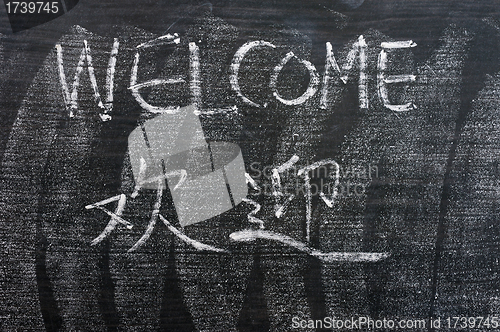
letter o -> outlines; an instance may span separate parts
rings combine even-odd
[[[312,63],[306,60],[303,60],[296,57],[293,52],[289,52],[274,69],[273,74],[270,81],[270,86],[276,99],[282,103],[291,106],[295,105],[299,105],[303,103],[317,92],[319,83],[319,78],[316,69]],[[280,73],[284,67],[294,56],[297,60],[305,66],[309,72],[310,77],[310,81],[307,89],[302,95],[297,98],[290,100],[285,99],[279,95],[276,85],[277,85],[277,80]]]

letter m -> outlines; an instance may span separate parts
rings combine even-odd
[[[367,45],[363,36],[361,35],[356,42],[354,42],[353,46],[347,55],[347,58],[341,70],[333,54],[331,42],[326,42],[326,61],[322,84],[323,84],[321,93],[320,106],[323,110],[327,108],[328,98],[328,82],[332,79],[332,75],[335,73],[340,76],[341,81],[345,84],[347,84],[349,78],[349,74],[354,65],[356,55],[359,55],[359,74],[358,87],[359,107],[362,109],[368,109],[367,83],[366,70],[366,49]]]

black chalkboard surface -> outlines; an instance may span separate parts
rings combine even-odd
[[[0,256],[0,330],[5,331],[415,331],[487,331],[500,329],[500,217],[500,114],[500,2],[467,0],[401,1],[386,0],[274,1],[83,1],[5,2],[0,11]]]

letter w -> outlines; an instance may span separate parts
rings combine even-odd
[[[107,70],[106,83],[107,95],[105,104],[103,104],[96,81],[90,48],[86,40],[84,40],[84,46],[81,52],[75,75],[73,80],[71,93],[70,93],[65,74],[63,63],[62,48],[60,44],[56,44],[58,68],[59,68],[59,74],[63,92],[64,101],[70,117],[74,117],[74,113],[78,108],[78,90],[80,83],[80,77],[83,71],[85,60],[87,63],[88,73],[94,94],[94,98],[101,111],[99,115],[102,121],[108,121],[112,117],[108,114],[112,111],[113,97],[113,84],[116,61],[116,56],[118,52],[119,42],[115,37]]]

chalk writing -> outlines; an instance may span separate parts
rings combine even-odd
[[[69,112],[69,118],[73,117],[76,110],[78,110],[78,90],[80,83],[80,77],[83,70],[84,63],[86,60],[89,77],[94,94],[94,97],[98,107],[102,110],[100,114],[102,121],[107,121],[111,119],[110,112],[112,111],[113,97],[113,85],[116,61],[116,57],[118,53],[119,43],[115,37],[112,49],[107,71],[106,83],[107,95],[105,104],[103,104],[100,95],[95,76],[90,47],[85,39],[73,81],[71,94],[69,91],[63,64],[62,48],[60,44],[56,44],[57,58],[59,73],[65,104]]]
[[[387,42],[381,43],[382,50],[380,52],[378,62],[378,93],[381,100],[382,100],[385,107],[396,112],[402,112],[411,110],[417,107],[412,102],[402,105],[393,105],[389,100],[386,85],[392,83],[397,83],[412,82],[416,80],[415,75],[398,75],[386,76],[385,73],[387,67],[388,57],[387,51],[397,49],[401,49],[414,47],[418,46],[413,41],[400,41],[398,42]]]
[[[319,88],[320,80],[315,67],[311,62],[299,58],[292,52],[288,52],[274,68],[269,82],[269,86],[275,99],[285,105],[301,105],[312,97],[320,90],[319,108],[325,109],[328,107],[329,83],[336,76],[342,83],[347,84],[350,72],[354,66],[356,56],[359,55],[359,67],[358,90],[359,108],[365,111],[369,107],[366,52],[367,46],[365,39],[361,34],[350,50],[341,69],[333,54],[331,42],[326,42],[326,55],[325,68],[321,82],[322,88]],[[102,121],[110,121],[113,104],[113,82],[119,43],[115,38],[111,51],[106,78],[106,85],[107,95],[105,103],[102,103],[95,76],[90,47],[85,39],[73,81],[71,93],[67,84],[63,61],[62,48],[60,44],[56,45],[59,73],[64,99],[71,118],[78,107],[78,90],[83,66],[86,61],[90,80],[97,106],[102,110],[100,116]],[[130,77],[130,91],[140,106],[149,112],[158,114],[162,113],[173,114],[179,111],[180,106],[165,107],[155,106],[146,102],[140,93],[141,89],[160,85],[185,83],[185,79],[181,77],[175,77],[167,79],[153,79],[138,84],[138,70],[141,52],[149,48],[161,45],[176,47],[180,44],[180,37],[176,34],[167,34],[137,46],[137,51],[132,65]],[[381,50],[379,54],[377,68],[377,87],[378,97],[386,108],[396,112],[410,111],[416,107],[412,102],[400,105],[391,103],[387,88],[387,84],[402,83],[410,83],[416,80],[415,75],[387,75],[388,54],[393,50],[411,48],[418,46],[412,40],[407,41],[385,42],[380,44]],[[302,95],[292,99],[285,99],[278,92],[278,78],[284,67],[292,58],[296,58],[298,62],[306,68],[309,74],[309,85]],[[251,100],[242,93],[239,77],[240,66],[247,55],[255,49],[266,47],[273,49],[277,48],[274,44],[263,40],[246,42],[235,52],[230,65],[229,81],[231,88],[242,102],[253,107],[265,107],[267,103],[261,105]],[[189,42],[190,73],[193,75],[190,81],[190,89],[193,95],[193,105],[201,106],[200,64],[199,47],[193,42]]]
[[[312,217],[312,197],[310,172],[327,165],[335,168],[333,190],[326,195],[320,188],[319,196],[328,207],[333,208],[338,191],[340,167],[333,159],[326,159],[299,169],[296,174],[304,183],[306,206],[306,244],[286,235],[265,230],[265,221],[256,216],[261,210],[260,204],[246,197],[247,190],[240,189],[239,182],[256,190],[260,187],[242,168],[241,154],[223,162],[216,160],[219,155],[212,153],[218,148],[227,149],[226,154],[234,154],[234,148],[228,145],[208,147],[212,172],[206,175],[192,175],[200,170],[173,169],[166,166],[168,158],[175,157],[169,162],[175,161],[193,142],[182,140],[179,146],[168,145],[173,137],[163,134],[162,126],[169,123],[168,117],[177,114],[192,114],[197,117],[202,102],[199,48],[194,42],[189,42],[189,71],[192,106],[186,109],[179,106],[168,107],[151,105],[139,94],[142,88],[168,84],[185,83],[185,78],[153,79],[138,84],[138,70],[141,52],[158,45],[176,46],[180,44],[180,36],[168,34],[139,45],[132,64],[129,90],[140,106],[147,112],[158,116],[141,124],[129,137],[129,152],[136,185],[129,199],[136,199],[142,189],[156,189],[156,197],[149,222],[142,236],[128,251],[135,251],[148,241],[159,219],[176,237],[197,249],[229,253],[226,250],[205,244],[190,238],[160,214],[161,204],[167,178],[175,177],[179,180],[172,190],[172,194],[181,226],[185,226],[208,219],[219,214],[241,202],[251,205],[253,209],[247,215],[248,222],[259,229],[248,229],[232,233],[229,237],[235,241],[251,241],[259,238],[279,242],[316,257],[326,262],[337,261],[364,261],[371,262],[387,258],[389,253],[353,253],[339,252],[323,253],[309,246]],[[293,52],[289,52],[274,68],[269,84],[275,99],[286,105],[300,105],[316,94],[319,89],[320,80],[314,65],[308,61],[296,57]],[[65,76],[61,45],[56,45],[59,72],[64,100],[72,118],[78,107],[78,91],[81,73],[86,62],[95,101],[101,110],[100,117],[103,122],[111,119],[113,99],[113,81],[119,44],[115,38],[110,55],[106,77],[107,103],[102,103],[95,77],[90,48],[86,40],[82,49],[70,93]],[[327,85],[336,72],[341,81],[346,84],[355,59],[359,55],[359,77],[358,84],[360,109],[368,108],[366,65],[366,43],[363,36],[359,36],[341,69],[335,59],[330,42],[326,44],[327,55],[321,90],[320,107],[327,107]],[[294,58],[305,67],[309,74],[309,85],[302,95],[292,99],[286,99],[278,93],[278,78],[285,65]],[[110,216],[107,227],[90,243],[95,246],[112,233],[119,223],[131,229],[134,225],[122,217],[127,201],[127,195],[122,194],[86,206],[86,209],[98,209]],[[379,59],[379,94],[387,108],[397,111],[409,109],[410,105],[389,105],[385,84],[398,82],[409,82],[415,80],[412,75],[384,76],[387,63],[386,49],[415,47],[414,42],[383,43]],[[271,178],[275,217],[282,218],[286,215],[287,206],[297,197],[293,194],[284,195],[280,174],[294,167],[300,158],[294,155],[285,163],[273,169]],[[277,48],[267,41],[253,41],[245,44],[236,51],[231,64],[229,82],[234,92],[244,103],[256,107],[264,107],[244,96],[240,88],[239,69],[244,58],[252,49],[260,47]],[[182,121],[194,121],[193,132],[178,132],[179,137],[196,138],[202,131],[199,120],[188,116]],[[207,206],[197,210],[194,202],[200,202],[199,193],[208,192]],[[230,204],[214,208],[215,198],[223,195]],[[189,152],[203,159],[203,151],[207,148],[206,143],[201,143],[197,151]],[[114,213],[103,206],[119,201]],[[221,181],[227,189],[227,193],[220,192],[219,185]],[[181,207],[187,204],[188,211]],[[214,166],[221,163],[220,169]],[[231,175],[225,168],[231,169]],[[194,200],[190,199],[192,195],[196,196]],[[145,144],[139,143],[142,138]]]
[[[261,211],[261,205],[251,199],[245,198],[241,200],[255,208],[247,214],[247,218],[250,223],[258,226],[258,230],[248,229],[231,233],[230,238],[235,241],[253,241],[260,238],[281,243],[318,258],[325,262],[342,261],[363,262],[375,262],[389,257],[389,253],[339,252],[324,253],[311,247],[305,243],[296,240],[286,235],[265,230],[265,222],[255,215]],[[162,194],[164,189],[162,180],[156,178],[152,179],[144,179],[143,183],[157,180],[157,195],[149,223],[143,235],[128,252],[135,251],[147,241],[151,235],[158,219],[162,221],[172,233],[182,241],[190,245],[198,250],[202,250],[225,253],[230,253],[230,251],[202,243],[187,236],[182,231],[175,227],[160,213]],[[305,184],[306,212],[306,242],[310,241],[310,225],[312,218],[312,198],[309,172],[325,165],[331,165],[335,166],[334,192],[329,196],[321,191],[320,196],[328,207],[333,208],[337,192],[336,187],[339,183],[340,168],[334,160],[326,159],[300,169],[296,175],[302,178]],[[92,209],[97,208],[108,214],[111,218],[105,229],[91,244],[95,245],[99,243],[109,235],[120,222],[130,229],[133,224],[121,217],[126,203],[126,195],[122,194],[93,204],[87,205],[85,209]],[[282,198],[284,195],[281,189],[281,180],[279,174],[289,169],[300,159],[295,154],[285,163],[273,169],[273,185],[275,198]],[[286,204],[281,200],[275,200],[275,215],[280,218],[285,214]],[[185,180],[185,170],[178,170],[164,176],[176,175],[181,178],[173,190],[181,188]],[[120,201],[114,213],[102,206],[116,201]],[[258,189],[258,184],[246,173],[246,180],[252,188]],[[294,195],[290,195],[284,199],[288,203],[295,199]],[[137,196],[139,186],[133,191],[132,198]]]

